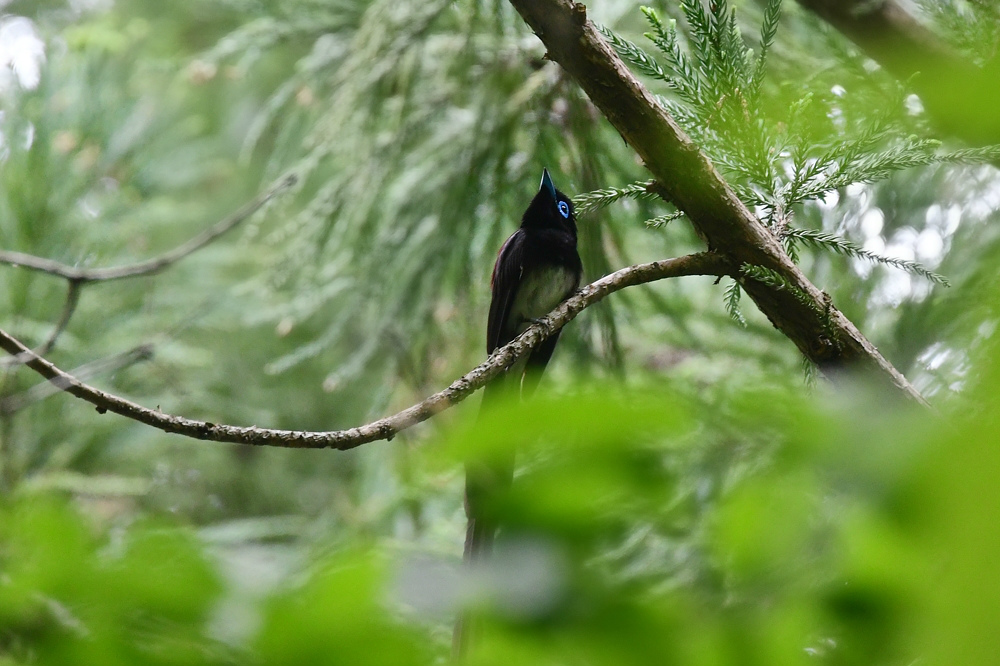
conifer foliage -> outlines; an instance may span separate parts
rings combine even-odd
[[[949,280],[917,263],[868,251],[836,233],[796,227],[796,214],[803,203],[819,200],[852,184],[881,182],[901,170],[938,163],[978,164],[990,161],[1000,155],[1000,147],[946,152],[938,141],[921,137],[921,118],[906,109],[907,86],[897,83],[894,97],[880,113],[872,114],[873,105],[863,90],[849,96],[841,86],[823,90],[821,78],[793,95],[768,79],[768,57],[778,33],[782,0],[767,0],[756,52],[745,43],[735,13],[726,0],[714,0],[706,6],[699,0],[679,0],[689,30],[683,35],[674,20],[665,20],[651,7],[641,8],[650,29],[644,36],[656,47],[656,57],[604,26],[600,29],[620,56],[640,73],[659,82],[666,89],[657,99],[719,168],[735,192],[781,240],[792,259],[797,261],[800,246],[892,266],[947,287]],[[653,184],[643,182],[584,194],[577,198],[587,211],[627,197],[645,197]],[[739,309],[739,284],[726,288],[725,308],[737,322],[744,322]],[[743,270],[743,276],[753,279],[759,269]]]

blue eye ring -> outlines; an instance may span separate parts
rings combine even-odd
[[[563,217],[568,219],[570,215],[570,212],[568,203],[564,201],[560,201],[557,203],[557,207],[560,213]]]

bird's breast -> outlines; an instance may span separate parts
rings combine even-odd
[[[578,286],[578,276],[573,272],[563,267],[552,265],[535,268],[522,277],[512,308],[512,312],[518,320],[527,321],[545,316],[557,305],[570,295]]]

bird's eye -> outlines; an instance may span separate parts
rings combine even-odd
[[[558,201],[557,207],[560,213],[563,217],[568,219],[570,214],[569,207],[568,203],[564,201]]]

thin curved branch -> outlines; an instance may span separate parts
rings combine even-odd
[[[75,280],[70,280],[68,283],[67,292],[63,308],[61,312],[60,317],[53,330],[47,339],[39,348],[35,350],[38,355],[43,356],[49,353],[53,349],[58,338],[66,329],[72,316],[75,312],[79,299],[82,286],[82,282]]]
[[[609,294],[627,287],[666,278],[693,275],[729,276],[735,270],[725,259],[714,253],[700,253],[625,268],[600,279],[582,289],[513,341],[495,352],[489,359],[452,383],[449,387],[394,415],[358,427],[337,431],[322,432],[279,430],[216,424],[167,414],[146,408],[125,399],[89,386],[35,354],[14,338],[0,329],[0,348],[24,360],[25,365],[42,375],[58,388],[95,405],[99,413],[110,411],[165,431],[203,440],[296,448],[331,448],[347,450],[375,440],[391,439],[399,432],[426,420],[438,413],[461,402],[574,318],[587,307],[601,300]]]
[[[97,376],[117,371],[135,364],[150,360],[153,356],[153,344],[147,343],[135,347],[124,352],[90,362],[80,366],[69,373],[79,381],[84,381]],[[0,416],[8,416],[34,403],[49,397],[61,391],[59,386],[50,381],[36,384],[23,392],[8,396],[0,400]]]
[[[68,280],[68,285],[66,297],[59,319],[50,335],[43,344],[33,350],[36,355],[43,356],[52,351],[59,336],[65,331],[78,304],[82,283],[77,280]],[[0,368],[5,370],[20,364],[24,361],[19,356],[0,360]]]
[[[42,272],[82,284],[128,278],[157,273],[195,252],[242,223],[273,198],[296,183],[298,178],[293,174],[285,178],[271,189],[245,205],[233,214],[179,246],[158,256],[143,262],[115,267],[89,269],[72,267],[56,261],[14,251],[0,250],[0,263]]]

